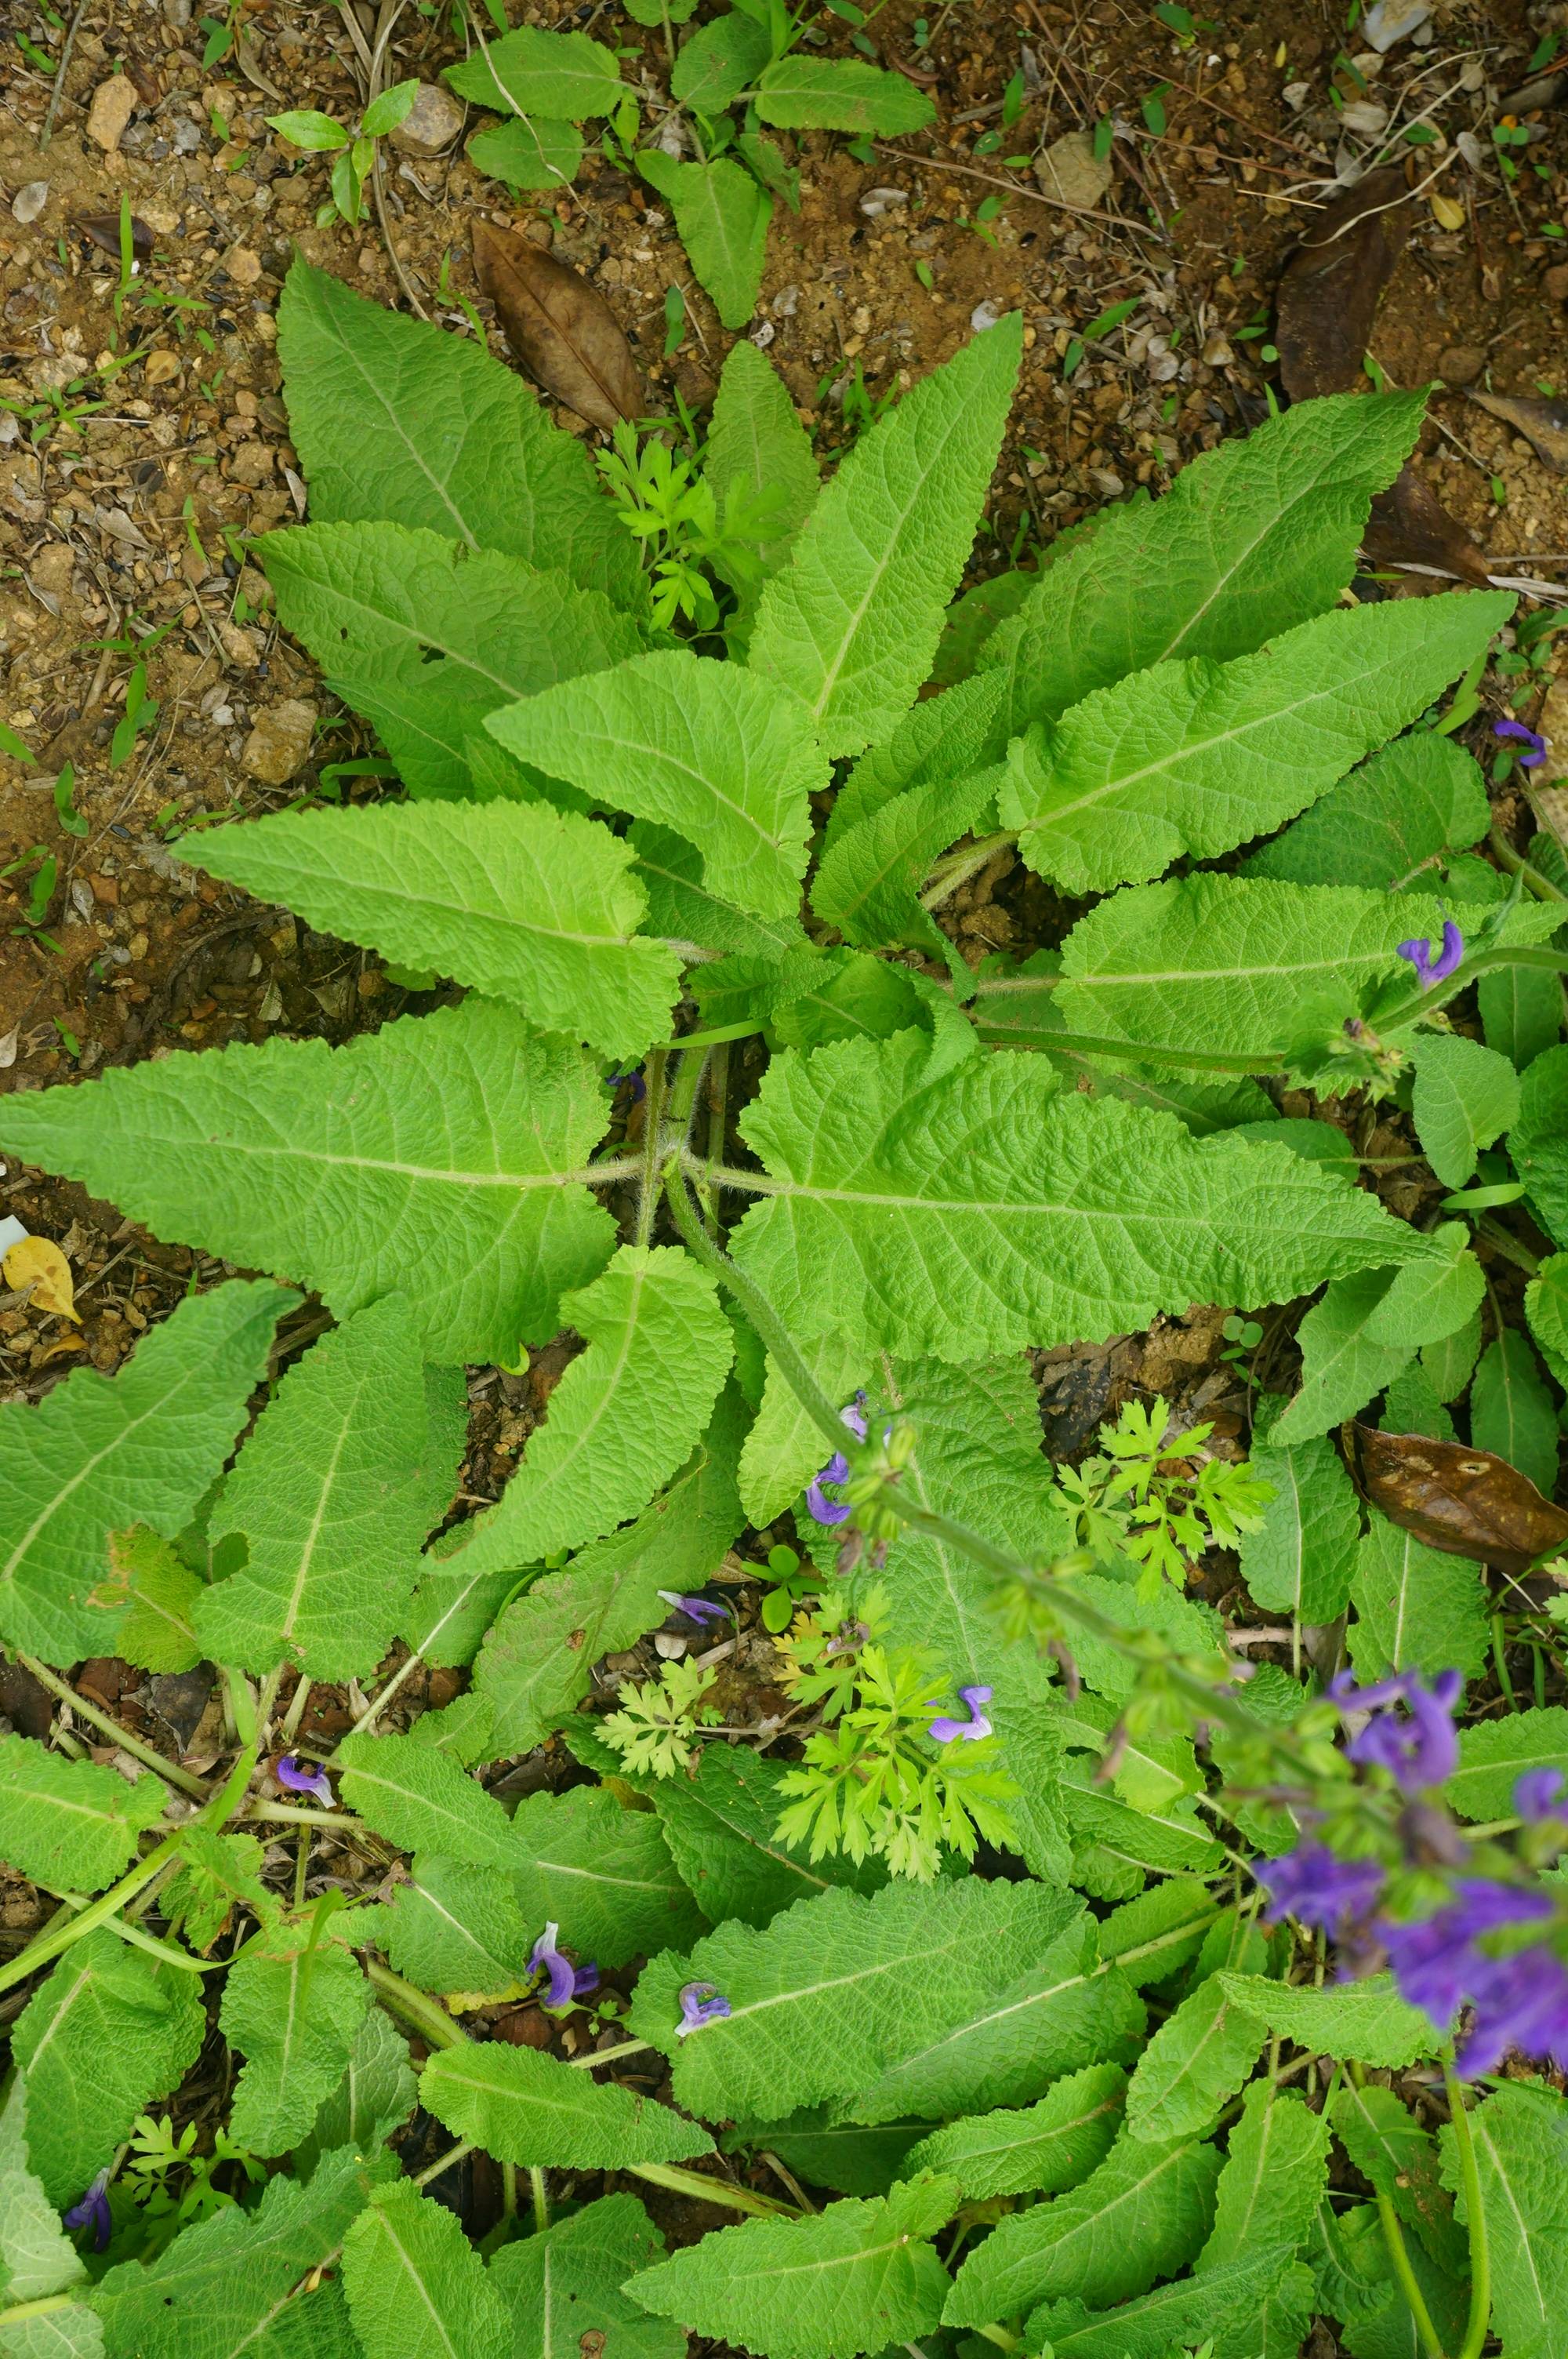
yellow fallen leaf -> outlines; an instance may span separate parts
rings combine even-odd
[[[74,1304],[74,1292],[70,1263],[58,1245],[47,1238],[32,1234],[9,1246],[0,1266],[6,1284],[15,1290],[31,1287],[33,1306],[47,1313],[61,1316],[81,1323]]]
[[[1431,209],[1440,226],[1446,231],[1456,231],[1464,226],[1465,217],[1463,206],[1452,197],[1434,191],[1428,197]]]

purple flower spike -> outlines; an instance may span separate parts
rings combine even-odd
[[[78,2230],[91,2223],[93,2229],[94,2249],[100,2253],[107,2247],[112,2231],[112,2216],[106,2192],[110,2173],[106,2167],[96,2174],[81,2201],[62,2215],[66,2226]]]
[[[806,1497],[807,1511],[815,1521],[828,1527],[845,1523],[853,1512],[849,1505],[827,1498],[823,1484],[839,1485],[848,1478],[849,1468],[845,1453],[836,1451],[807,1488]],[[858,1393],[854,1400],[840,1411],[840,1421],[862,1442],[867,1430],[863,1393]]]
[[[1257,1863],[1252,1873],[1269,1894],[1271,1916],[1292,1916],[1303,1924],[1326,1932],[1338,1932],[1348,1923],[1366,1918],[1378,1902],[1383,1885],[1383,1870],[1375,1860],[1339,1858],[1321,1843],[1308,1841],[1279,1858]]]
[[[1563,1810],[1564,1778],[1556,1768],[1543,1767],[1526,1772],[1516,1781],[1513,1790],[1514,1810],[1522,1820],[1533,1822],[1567,1815]]]
[[[710,2022],[730,2017],[731,2011],[730,2004],[711,1983],[693,1982],[682,1987],[678,1995],[683,2021],[676,2027],[676,2037],[685,2038],[693,2031]]]
[[[729,1618],[727,1610],[723,1605],[698,1596],[661,1590],[654,1593],[664,1601],[700,1625],[725,1622]]]
[[[968,1708],[969,1719],[964,1720],[941,1715],[930,1723],[928,1733],[932,1740],[941,1745],[959,1740],[979,1740],[992,1734],[992,1723],[979,1708],[991,1700],[993,1690],[990,1686],[972,1685],[959,1689],[959,1696]]]
[[[549,1922],[535,1945],[529,1959],[529,1973],[546,1975],[546,1986],[539,2003],[547,2010],[559,2010],[598,1987],[598,1966],[592,1963],[576,1970],[558,1950],[558,1923]]]
[[[646,1085],[644,1078],[640,1069],[627,1071],[616,1071],[606,1076],[606,1083],[613,1089],[623,1083],[631,1083],[633,1104],[641,1103],[646,1097]]]
[[[1508,719],[1493,723],[1494,734],[1499,739],[1516,741],[1528,745],[1530,751],[1519,753],[1516,757],[1520,769],[1530,769],[1541,765],[1547,758],[1547,742],[1541,735],[1516,720]]]
[[[1413,1673],[1357,1690],[1345,1674],[1330,1682],[1329,1697],[1344,1710],[1371,1710],[1372,1717],[1346,1747],[1347,1757],[1357,1763],[1386,1768],[1405,1794],[1411,1794],[1443,1784],[1458,1767],[1458,1742],[1453,1721],[1453,1710],[1463,1695],[1463,1678],[1457,1671],[1445,1671],[1428,1687]],[[1384,1708],[1398,1701],[1408,1706],[1408,1718]]]
[[[334,1800],[327,1771],[319,1767],[312,1770],[305,1769],[293,1755],[281,1757],[276,1766],[275,1774],[280,1786],[289,1792],[311,1794],[330,1808]]]
[[[1428,938],[1413,938],[1397,944],[1395,952],[1412,965],[1422,988],[1427,989],[1444,980],[1455,971],[1464,955],[1464,941],[1459,927],[1451,919],[1444,924],[1439,954],[1433,959]]]

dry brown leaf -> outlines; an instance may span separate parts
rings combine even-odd
[[[1490,1451],[1414,1434],[1385,1433],[1358,1423],[1353,1428],[1355,1472],[1364,1495],[1393,1522],[1434,1549],[1490,1564],[1513,1576],[1522,1575],[1537,1559],[1568,1542],[1568,1511],[1545,1498],[1523,1473]]]
[[[518,233],[498,230],[480,221],[473,229],[473,252],[481,288],[495,305],[509,342],[524,366],[543,388],[590,423],[610,430],[619,419],[646,415],[645,395],[625,335],[602,296],[575,270]]]
[[[1363,364],[1379,301],[1410,233],[1410,212],[1402,201],[1408,194],[1401,168],[1390,166],[1369,173],[1329,204],[1287,262],[1279,288],[1275,340],[1280,354],[1281,382],[1292,400],[1355,389],[1364,383]]]
[[[1470,398],[1528,439],[1543,464],[1559,473],[1568,473],[1568,404],[1562,400],[1530,398],[1471,392]]]
[[[0,1264],[0,1271],[8,1286],[18,1290],[30,1288],[32,1307],[45,1312],[81,1322],[74,1306],[74,1288],[70,1265],[59,1245],[48,1238],[30,1234],[11,1245]]]
[[[118,262],[121,253],[120,219],[118,212],[76,217],[74,227]],[[135,258],[146,261],[152,255],[155,241],[152,228],[139,217],[133,215],[131,219],[132,246]]]
[[[1488,560],[1411,465],[1407,464],[1389,490],[1374,498],[1362,548],[1373,567],[1427,566],[1484,587],[1489,579]],[[1440,579],[1416,574],[1407,577],[1406,594],[1422,594],[1442,591],[1447,585]]]

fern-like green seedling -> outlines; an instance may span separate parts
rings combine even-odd
[[[1143,1584],[1185,1581],[1191,1559],[1210,1545],[1235,1546],[1243,1534],[1258,1529],[1276,1486],[1248,1462],[1217,1459],[1203,1450],[1214,1429],[1207,1421],[1173,1433],[1168,1403],[1157,1397],[1149,1406],[1127,1402],[1114,1425],[1101,1427],[1101,1451],[1074,1466],[1057,1468],[1057,1484],[1076,1522],[1079,1541],[1102,1558],[1129,1557],[1144,1567]]]
[[[667,1662],[656,1680],[622,1689],[622,1708],[600,1723],[600,1735],[620,1754],[629,1770],[648,1772],[663,1780],[693,1767],[698,1730],[720,1720],[719,1709],[701,1701],[711,1685],[711,1674],[689,1658]]]

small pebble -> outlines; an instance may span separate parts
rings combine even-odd
[[[117,151],[137,103],[136,89],[127,75],[116,74],[96,89],[88,114],[85,135],[106,154]]]
[[[20,224],[28,225],[37,220],[44,211],[49,193],[49,182],[39,179],[28,182],[20,187],[12,201],[11,209],[14,217]]]

